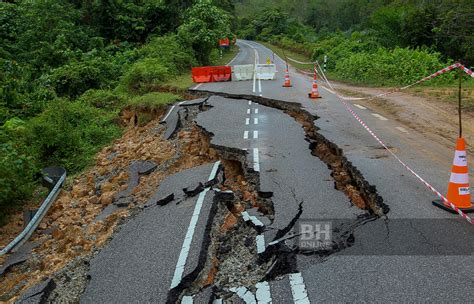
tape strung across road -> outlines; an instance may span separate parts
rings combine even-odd
[[[387,146],[362,120],[353,110],[350,105],[337,94],[338,100],[342,102],[345,107],[352,115],[366,130],[371,136],[375,139],[403,166],[411,173],[428,188],[440,198],[442,199],[445,204],[455,211],[469,223],[474,225],[474,221],[469,216],[464,213],[451,202],[418,174],[414,171],[404,162],[391,150]],[[334,91],[334,88],[327,78],[318,62],[317,64],[325,81]],[[427,77],[431,77],[431,75]]]
[[[474,77],[473,72],[463,66],[459,63],[455,63],[436,72],[415,82],[410,84],[403,87],[392,89],[387,92],[372,96],[368,97],[349,97],[337,94],[341,99],[348,100],[354,100],[352,101],[361,100],[369,100],[385,96],[407,89],[416,85],[434,78],[442,74],[453,70],[457,68],[461,68],[468,74]],[[320,69],[321,69],[319,63],[317,63]]]

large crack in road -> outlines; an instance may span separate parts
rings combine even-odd
[[[174,208],[207,191],[212,191],[206,217],[200,223],[199,240],[199,251],[184,271],[179,283],[166,292],[166,296],[141,295],[143,300],[152,298],[171,303],[179,302],[189,297],[233,301],[247,297],[250,302],[256,302],[266,294],[268,283],[298,271],[296,255],[301,254],[315,257],[315,263],[324,261],[319,257],[326,257],[355,243],[353,232],[360,226],[385,215],[389,210],[376,190],[344,156],[342,150],[319,134],[313,122],[317,118],[302,109],[296,104],[262,97],[215,93],[191,92],[206,98],[197,103],[189,102],[170,114],[177,117],[165,133],[176,145],[177,157],[187,167],[192,167],[193,155],[210,160],[221,160],[220,170],[212,181],[197,181],[190,184],[169,180],[177,190],[157,192],[149,198],[146,209],[163,208]],[[211,95],[220,95],[232,101],[244,100],[278,110],[281,114],[291,116],[304,130],[304,137],[307,147],[305,152],[321,160],[330,170],[335,189],[345,195],[352,204],[365,212],[354,217],[350,224],[345,223],[333,228],[337,232],[331,248],[323,250],[308,250],[299,248],[294,239],[299,236],[293,233],[295,226],[307,209],[311,209],[310,201],[303,199],[295,188],[289,188],[289,203],[294,205],[292,216],[288,217],[286,222],[278,218],[281,206],[274,203],[274,191],[261,187],[261,171],[256,168],[255,161],[249,161],[253,150],[215,142],[216,132],[210,131],[196,119],[213,107],[207,101]],[[137,209],[133,216],[119,226],[103,252],[99,251],[77,260],[55,277],[58,287],[41,296],[44,302],[76,298],[85,291],[82,302],[103,298],[110,300],[123,290],[100,285],[115,277],[119,281],[120,271],[115,274],[108,273],[102,282],[100,277],[112,259],[125,259],[127,254],[117,255],[116,251],[124,246],[120,242],[131,242],[130,235],[134,233],[142,234],[141,228],[149,225],[141,214],[144,207]],[[180,140],[189,133],[200,134],[193,137],[194,145],[182,144]],[[176,163],[172,161],[163,163],[169,171],[175,171]],[[281,192],[287,191],[285,183],[274,179]],[[277,169],[269,169],[265,174],[278,173]],[[123,300],[139,291],[132,290]],[[167,178],[159,188],[166,188]],[[270,149],[266,153],[270,155],[275,152]],[[175,209],[169,209],[171,217]],[[163,293],[161,286],[156,292]],[[321,181],[314,180],[315,186]],[[272,227],[278,222],[280,226]],[[187,130],[185,134],[179,130]]]
[[[275,234],[273,241],[263,253],[257,254],[255,240],[260,232],[243,220],[242,213],[245,209],[258,206],[264,215],[273,221],[275,207],[271,199],[272,193],[260,190],[260,174],[253,169],[240,150],[231,147],[214,144],[212,140],[213,134],[200,125],[211,138],[211,146],[221,155],[226,155],[226,159],[233,159],[224,169],[224,173],[238,171],[239,180],[248,190],[239,191],[240,185],[231,187],[235,195],[232,201],[222,201],[212,229],[210,254],[199,278],[188,287],[181,289],[180,293],[175,292],[168,302],[176,302],[191,296],[199,298],[205,293],[209,299],[222,299],[229,302],[236,297],[244,298],[242,294],[238,296],[237,288],[245,288],[243,294],[255,296],[259,282],[265,282],[297,271],[296,254],[325,257],[352,245],[355,241],[353,233],[358,227],[387,214],[389,209],[374,187],[365,180],[360,172],[344,156],[342,150],[319,134],[313,122],[316,118],[292,103],[260,97],[209,92],[208,94],[199,92],[200,96],[218,95],[227,98],[247,100],[284,111],[302,125],[312,154],[322,160],[332,172],[335,188],[345,194],[355,206],[368,212],[355,218],[350,225],[344,224],[333,229],[338,232],[330,249],[320,250],[304,250],[286,242],[296,236],[289,234],[303,212],[304,201],[298,202],[298,211],[286,226]],[[244,200],[244,192],[253,193],[253,199]],[[254,203],[261,199],[265,204]],[[296,194],[293,193],[294,201],[297,202]]]

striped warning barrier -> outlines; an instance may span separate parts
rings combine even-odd
[[[236,65],[232,66],[233,79],[238,81],[247,80],[251,80],[253,77],[255,68],[253,64],[249,64],[245,65]]]
[[[255,71],[257,79],[264,80],[272,80],[275,78],[276,70],[276,65],[274,64],[256,64],[255,69]]]
[[[455,211],[469,223],[474,225],[474,220],[457,207],[423,178],[413,170],[392,151],[367,125],[353,110],[351,106],[343,99],[338,95],[336,93],[337,98],[351,114],[364,128],[367,132],[403,166],[406,169],[420,181],[429,189],[434,193],[448,206]],[[327,78],[318,62],[317,64],[320,70],[323,78],[328,85],[333,91],[334,88]]]

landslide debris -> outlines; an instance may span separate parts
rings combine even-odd
[[[170,140],[162,139],[166,127],[159,123],[167,109],[163,107],[151,111],[126,109],[121,112],[120,122],[125,128],[123,136],[97,153],[95,166],[79,175],[68,178],[65,186],[30,240],[40,244],[23,263],[10,267],[0,278],[0,300],[11,304],[23,293],[31,287],[51,277],[58,285],[49,298],[58,300],[77,301],[87,282],[85,278],[87,271],[78,271],[88,266],[88,261],[111,237],[123,221],[139,211],[166,177],[175,173],[216,160],[217,154],[210,146],[209,139],[203,131],[192,123],[193,115],[187,115],[187,120]],[[10,232],[7,238],[2,239],[2,245],[7,244],[23,227],[22,214],[17,214],[9,225],[0,229],[0,233]],[[188,113],[199,111],[188,105]],[[2,257],[1,264],[7,257]],[[71,294],[65,297],[65,293]]]

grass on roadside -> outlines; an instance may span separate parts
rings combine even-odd
[[[262,44],[271,50],[281,58],[285,60],[285,55],[293,59],[303,62],[312,62],[312,59],[302,54],[298,53],[288,50],[282,48],[271,44],[266,42],[259,41],[260,44]],[[289,64],[293,65],[292,66],[302,70],[308,71],[312,71],[314,66],[306,64],[301,64],[290,61]]]
[[[457,84],[430,86],[428,82],[427,84],[413,87],[407,90],[409,93],[429,99],[435,99],[444,102],[449,102],[453,103],[458,101],[458,89]],[[463,109],[470,111],[474,111],[474,79],[467,79],[463,82],[462,99]],[[267,42],[259,42],[274,52],[282,58],[285,58],[284,54],[298,61],[307,62],[311,61],[311,59],[305,55],[288,50],[282,48],[271,44]],[[362,85],[371,87],[371,85],[352,82],[335,77],[329,72],[328,78],[336,80],[351,85]],[[299,69],[309,71],[313,70],[311,66],[290,62],[291,65]],[[356,96],[353,92],[350,94],[347,90],[345,95]]]
[[[128,104],[131,108],[136,109],[142,109],[155,110],[164,105],[175,102],[180,100],[180,96],[170,93],[152,92],[144,95],[135,97],[131,99]]]

